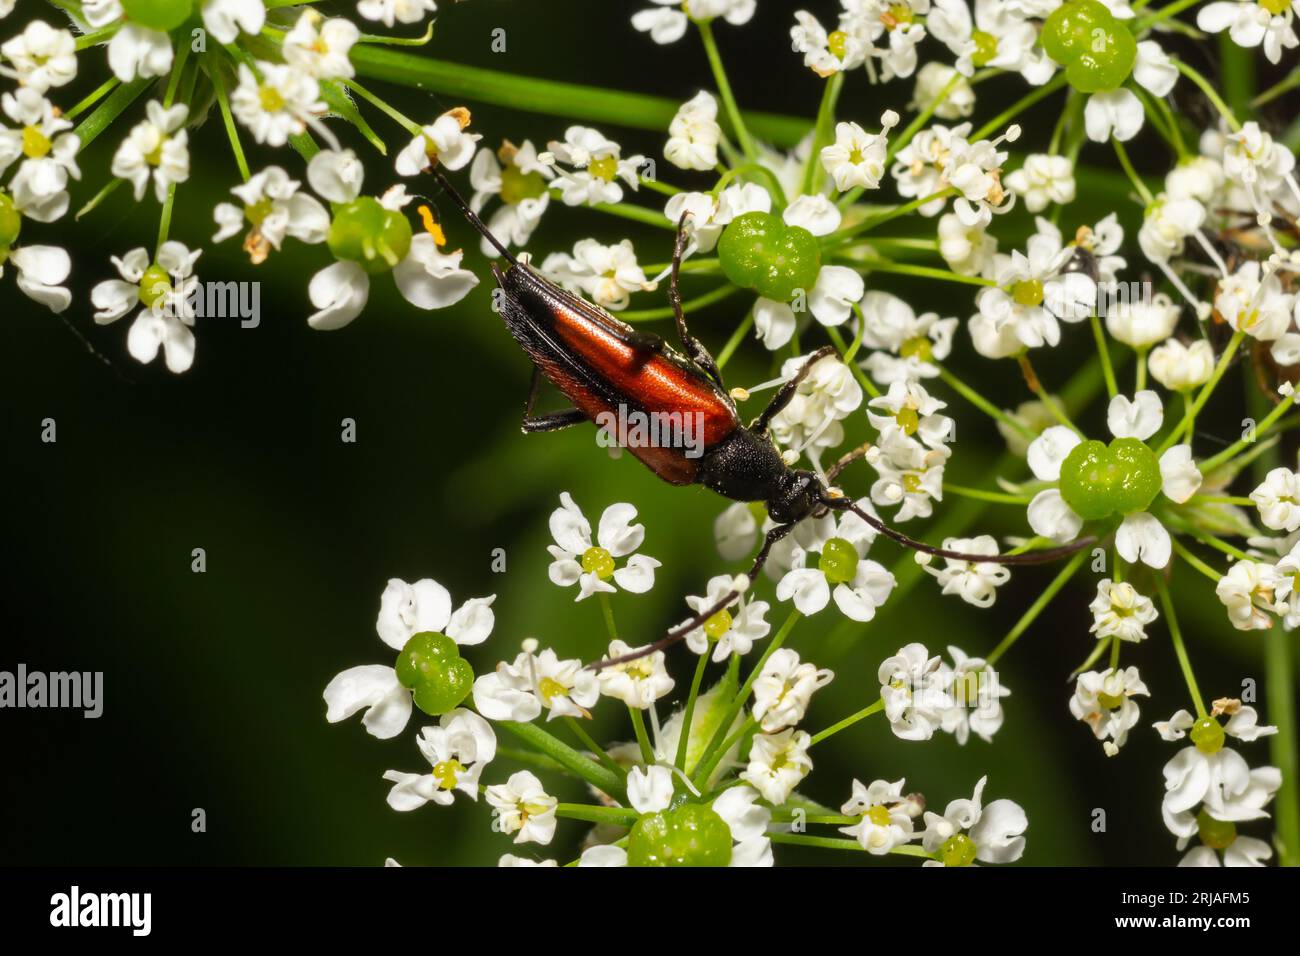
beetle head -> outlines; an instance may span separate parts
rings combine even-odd
[[[775,482],[775,492],[766,503],[769,515],[775,521],[782,524],[798,521],[810,514],[820,506],[822,486],[819,479],[813,472],[804,470],[786,470]]]

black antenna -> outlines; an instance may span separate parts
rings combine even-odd
[[[435,167],[430,169],[431,173],[448,196],[473,227],[477,231],[513,266],[520,266],[519,262],[503,243],[491,232],[442,172]]]

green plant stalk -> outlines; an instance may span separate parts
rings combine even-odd
[[[968,138],[971,142],[986,138],[991,133],[1000,129],[1016,116],[1039,101],[1064,87],[1067,81],[1064,71],[1057,73],[1055,77],[1047,83],[1026,95],[971,134]]]
[[[623,779],[608,769],[534,724],[511,721],[500,721],[497,725],[516,736],[578,777],[610,796],[622,795],[624,787]]]
[[[1016,431],[1030,441],[1037,437],[1037,433],[1026,425],[1011,416],[986,399],[963,381],[959,379],[948,369],[944,366],[934,363],[939,370],[940,378],[950,387],[982,412]]]
[[[600,763],[613,772],[621,776],[625,776],[625,772],[599,743],[597,743],[585,729],[579,720],[567,715],[564,719],[566,724],[583,745],[595,756]]]
[[[639,709],[629,706],[628,709],[634,729],[637,742],[639,746],[643,762],[647,765],[656,763],[655,752],[650,742],[644,719]]]
[[[986,658],[989,665],[993,664],[1012,647],[1080,567],[1089,555],[1089,551],[1081,550],[1073,556],[1066,565],[1049,584],[1006,636]]]
[[[636,823],[638,815],[634,810],[572,803],[558,803],[556,807],[556,815],[565,818],[601,824],[612,824],[622,826],[630,826]]]
[[[666,129],[681,105],[673,99],[547,80],[440,60],[385,47],[366,45],[352,48],[351,61],[361,77],[437,93],[444,98],[461,99],[576,120],[658,131]],[[793,147],[807,132],[807,120],[750,110],[740,115],[749,132],[778,146]],[[739,132],[725,115],[720,120],[729,133],[739,138]]]
[[[683,716],[682,729],[675,758],[675,765],[684,772],[686,768],[686,762],[691,728],[695,709],[702,681],[709,659],[708,647],[699,655]]]
[[[81,152],[112,124],[122,112],[134,102],[153,81],[146,78],[139,78],[119,87],[106,97],[94,111],[72,130],[79,138]]]
[[[696,21],[703,46],[730,124],[730,128],[748,161],[755,162],[757,158],[757,152],[741,112],[737,104],[716,44],[710,23],[706,21]]]
[[[1166,583],[1162,577],[1157,576],[1156,582],[1162,607],[1166,617],[1172,644],[1188,690],[1193,702],[1198,718],[1205,718],[1207,714],[1203,696],[1200,691],[1194,675]]]
[[[1282,782],[1275,799],[1276,840],[1279,864],[1290,867],[1300,866],[1300,779],[1300,761],[1297,757],[1298,728],[1294,690],[1294,649],[1288,634],[1271,633],[1265,640],[1265,699],[1268,709],[1268,722],[1278,727],[1278,733],[1268,737],[1271,762],[1281,771]],[[1252,467],[1256,478],[1262,480],[1268,471],[1280,464],[1280,457],[1275,446],[1269,446],[1254,460]],[[1255,415],[1266,401],[1247,381],[1247,408]]]
[[[810,747],[819,743],[865,718],[883,710],[885,705],[882,698],[812,736],[810,740]]]

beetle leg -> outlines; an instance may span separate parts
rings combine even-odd
[[[522,431],[526,433],[556,431],[587,421],[586,415],[577,408],[573,408],[541,415],[534,415],[533,412],[539,393],[541,377],[540,370],[534,365],[528,397],[526,402],[521,427]]]
[[[671,266],[668,296],[669,303],[674,315],[679,339],[687,356],[696,365],[720,386],[724,388],[720,371],[713,357],[701,342],[689,333],[683,309],[679,284],[679,274],[686,243],[685,223],[690,213],[684,211],[678,221]]]
[[[790,381],[783,384],[771,402],[750,425],[750,429],[760,434],[766,434],[771,420],[785,408],[793,398],[798,388],[817,362],[829,355],[837,354],[835,346],[824,346],[810,354]]]
[[[649,655],[666,648],[680,641],[714,615],[723,610],[742,594],[739,590],[731,589],[713,605],[699,612],[692,618],[668,631],[664,637],[648,645],[641,647],[615,658],[607,658],[587,665],[588,669],[597,670],[626,663]],[[794,530],[796,522],[774,526],[767,532],[764,541],[747,574],[750,584],[754,581],[770,556],[771,549]]]

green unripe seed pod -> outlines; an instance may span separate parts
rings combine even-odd
[[[628,865],[636,867],[726,867],[731,861],[733,841],[730,829],[724,820],[711,807],[702,804],[686,803],[676,808],[642,816],[632,828],[628,845]]]

